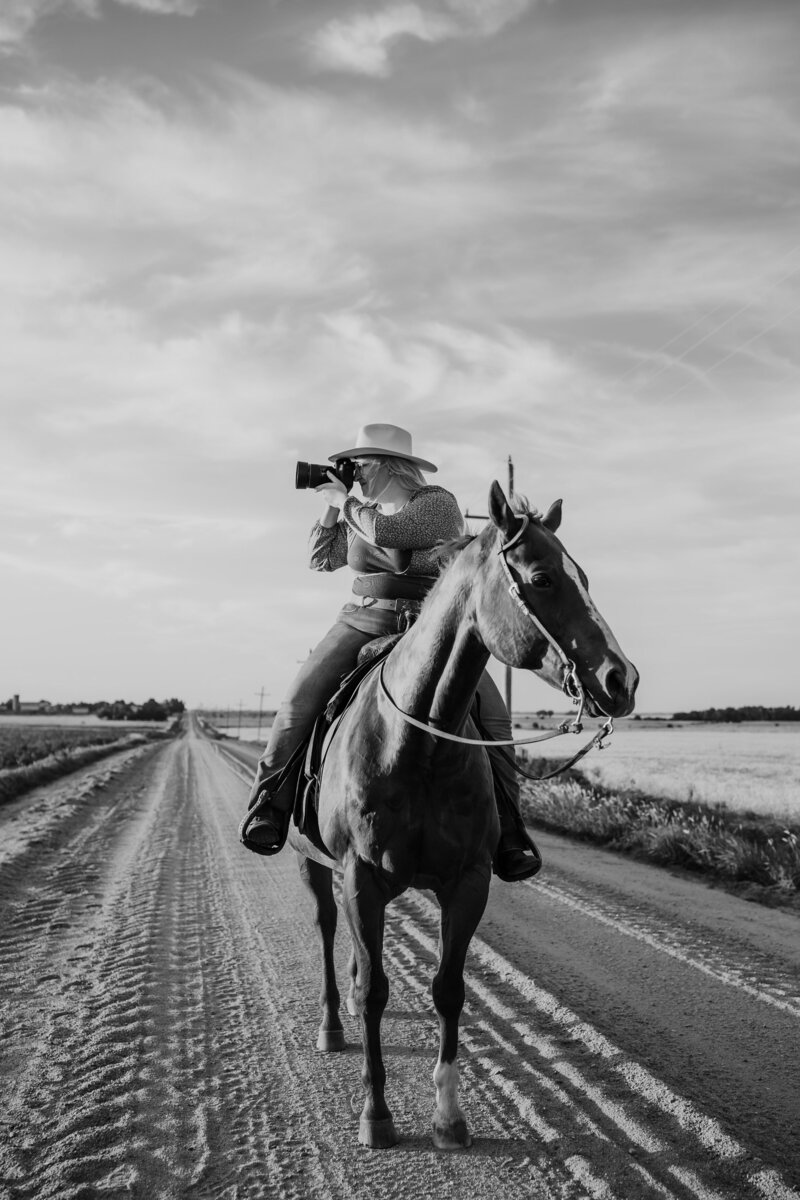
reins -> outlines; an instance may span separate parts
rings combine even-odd
[[[504,571],[509,581],[508,592],[518,607],[535,625],[561,659],[565,672],[562,687],[565,694],[579,709],[573,721],[564,721],[556,729],[525,738],[502,740],[468,738],[439,729],[412,716],[399,707],[387,689],[384,677],[385,662],[381,663],[378,680],[381,691],[393,707],[407,723],[428,733],[435,737],[467,745],[506,747],[536,743],[571,733],[579,734],[583,728],[581,721],[585,706],[585,693],[575,665],[526,602],[514,577],[505,556],[507,551],[522,538],[529,522],[529,514],[520,514],[521,524],[515,535],[507,542],[501,545],[498,552]],[[602,750],[604,741],[613,731],[613,718],[608,717],[601,729],[571,759],[546,775],[534,776],[517,767],[518,772],[529,778],[547,779],[566,770],[595,747]]]
[[[530,744],[547,740],[569,733],[580,733],[583,727],[576,723],[563,722],[554,730],[541,733],[526,738],[502,740],[469,738],[442,730],[415,718],[399,707],[387,689],[384,677],[384,669],[385,663],[381,663],[378,679],[380,690],[405,722],[435,737],[465,745],[489,747],[493,746],[504,747]],[[570,759],[551,772],[541,776],[530,774],[515,764],[515,770],[531,779],[547,779],[568,769],[594,748],[603,749],[604,740],[613,732],[613,720],[609,717],[601,729]]]

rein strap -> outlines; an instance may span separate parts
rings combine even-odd
[[[399,707],[387,689],[384,677],[384,663],[382,663],[378,679],[381,691],[393,707],[407,723],[426,732],[435,737],[466,745],[481,746],[509,746],[524,745],[544,741],[570,733],[580,733],[583,726],[563,721],[557,729],[526,738],[505,740],[468,738],[441,730],[412,716]],[[613,721],[609,718],[602,728],[568,765],[576,761],[596,745],[601,749],[603,740],[613,732]]]

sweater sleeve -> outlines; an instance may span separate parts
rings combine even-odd
[[[345,566],[347,562],[348,546],[347,525],[340,519],[333,527],[324,527],[318,521],[313,525],[309,538],[309,568],[316,571],[332,571]]]
[[[383,514],[373,505],[363,503],[351,495],[344,501],[343,512],[344,520],[353,531],[369,543],[387,549],[402,549],[417,550],[428,549],[440,542],[459,536],[463,531],[463,519],[455,497],[444,489],[437,487],[426,487],[413,495],[400,511],[394,514]]]

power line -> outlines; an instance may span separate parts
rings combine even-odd
[[[643,385],[650,385],[663,373],[684,360],[687,355],[713,337],[733,321],[760,302],[779,286],[800,272],[800,263],[776,280],[759,294],[731,314],[679,354],[671,358],[643,381]],[[650,357],[660,355],[686,334],[724,308],[725,304],[721,304],[697,319],[652,353]],[[613,389],[637,370],[638,364],[636,364],[606,386]],[[788,257],[792,257],[800,248],[800,243],[790,251]],[[782,254],[783,261],[788,256]]]
[[[707,368],[703,369],[701,373],[705,375],[723,364],[753,342],[778,326],[794,313],[800,310],[800,302],[770,325],[754,334]],[[691,380],[685,383],[665,398],[665,403],[672,399],[690,386]]]

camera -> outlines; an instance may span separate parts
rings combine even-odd
[[[330,482],[328,472],[332,473],[339,479],[349,492],[352,488],[355,478],[355,463],[348,459],[340,459],[337,464],[322,465],[305,462],[298,462],[296,466],[295,485],[296,489],[307,489],[316,487]]]

